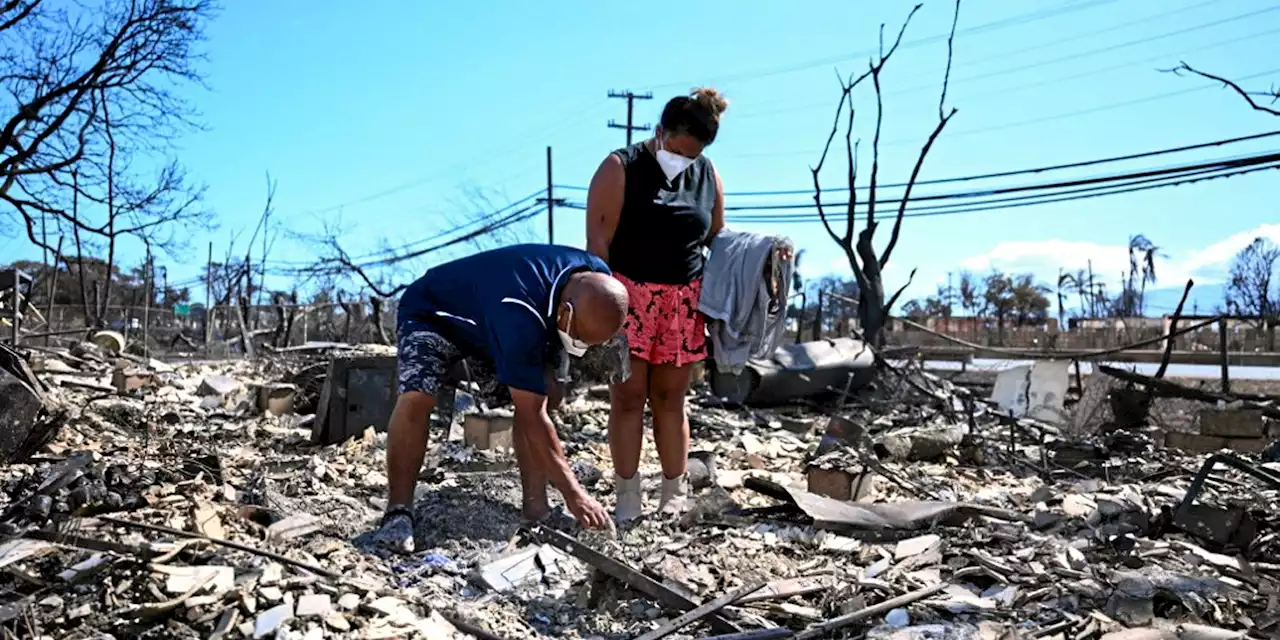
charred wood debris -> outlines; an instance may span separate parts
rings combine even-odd
[[[384,508],[386,434],[348,413],[341,433],[326,407],[354,403],[355,374],[330,380],[341,357],[384,361],[393,355],[385,346],[327,344],[270,352],[250,360],[160,362],[87,341],[67,348],[0,346],[0,637],[9,638],[879,638],[1198,638],[1277,637],[1280,632],[1280,472],[1273,440],[1279,414],[1274,398],[1208,392],[1123,371],[1103,370],[1076,388],[1037,386],[1035,371],[1013,373],[1013,393],[971,388],[903,361],[879,361],[874,379],[777,407],[731,406],[696,384],[690,398],[692,510],[674,521],[649,517],[612,535],[569,528],[520,527],[518,474],[507,450],[510,416],[460,392],[448,440],[435,433],[418,489],[416,554],[387,555],[361,542]],[[555,416],[579,477],[611,507],[606,388],[581,384]],[[1171,398],[1187,424],[1170,428],[1155,407]],[[658,461],[649,443],[642,466],[647,485],[656,485]]]

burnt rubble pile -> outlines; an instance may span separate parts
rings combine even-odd
[[[692,509],[678,520],[644,519],[611,535],[562,526],[520,527],[518,477],[509,450],[510,414],[461,403],[448,439],[434,437],[417,499],[417,553],[389,555],[364,543],[384,508],[386,434],[347,423],[351,436],[334,444],[317,443],[317,420],[333,350],[268,354],[254,361],[166,363],[81,345],[74,348],[15,352],[25,372],[4,367],[40,404],[0,404],[0,426],[13,430],[19,410],[29,432],[0,469],[0,625],[6,637],[37,638],[532,638],[697,638],[728,634],[743,638],[932,638],[1269,637],[1280,631],[1280,466],[1253,453],[1190,455],[1166,448],[1158,426],[1108,426],[1107,393],[1092,391],[1060,414],[1010,407],[918,369],[885,363],[875,384],[827,401],[768,408],[729,407],[703,392],[690,400]],[[584,387],[556,415],[568,453],[583,484],[611,508],[606,392]],[[657,459],[650,445],[641,464],[651,511],[656,504]],[[341,352],[385,356],[387,352],[341,346]]]

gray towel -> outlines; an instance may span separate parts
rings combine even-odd
[[[709,333],[718,370],[736,373],[741,371],[749,359],[767,357],[776,349],[783,335],[793,264],[791,259],[781,260],[782,247],[792,247],[791,240],[782,237],[722,229],[713,240],[705,267],[698,309],[709,317]],[[775,313],[769,313],[770,297],[765,268],[771,256],[774,264],[782,266]]]

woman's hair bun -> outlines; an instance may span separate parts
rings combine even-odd
[[[729,102],[717,89],[709,87],[701,87],[693,90],[690,97],[717,117],[727,109]]]

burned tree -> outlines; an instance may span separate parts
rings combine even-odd
[[[1275,351],[1275,329],[1280,323],[1280,271],[1276,268],[1280,260],[1280,248],[1265,238],[1257,238],[1234,256],[1229,268],[1229,276],[1225,294],[1226,307],[1230,313],[1257,318],[1261,329],[1267,333],[1267,349]]]
[[[841,81],[842,93],[831,130],[817,165],[811,168],[815,192],[814,197],[819,215],[828,234],[841,248],[850,264],[860,291],[858,315],[864,337],[870,343],[878,346],[883,343],[883,333],[890,311],[914,276],[914,269],[905,285],[887,299],[883,281],[883,271],[890,259],[899,239],[903,221],[913,188],[931,148],[957,109],[946,109],[946,96],[953,54],[953,44],[960,3],[956,0],[947,46],[948,53],[938,107],[938,121],[922,147],[900,198],[894,223],[888,242],[878,255],[873,240],[879,224],[877,194],[880,178],[880,155],[883,106],[882,76],[885,66],[898,48],[909,24],[922,5],[916,5],[905,19],[895,40],[886,53],[884,46],[884,26],[881,25],[879,54],[870,61],[868,70],[856,77]],[[860,141],[855,141],[853,134],[855,121],[854,90],[869,80],[874,88],[876,110],[864,226],[856,235],[858,201],[856,192]],[[845,120],[845,147],[847,164],[848,199],[843,230],[839,232],[834,227],[823,202],[820,174],[834,140],[841,127],[841,119]]]
[[[177,164],[169,163],[147,186],[127,177],[130,159],[160,152],[176,135],[194,126],[191,111],[175,91],[181,84],[201,82],[194,64],[200,57],[193,47],[203,38],[203,27],[213,12],[209,0],[105,0],[100,3],[58,3],[14,0],[0,4],[0,35],[6,54],[0,57],[0,82],[9,98],[0,105],[0,199],[11,206],[34,246],[53,249],[37,228],[46,217],[53,220],[61,233],[78,232],[85,238],[145,237],[159,249],[175,237],[164,234],[177,224],[202,219],[195,209],[182,203],[192,192]],[[101,209],[116,209],[104,216],[85,216],[84,210],[95,204]],[[71,213],[74,198],[80,198],[80,216]]]
[[[1195,75],[1216,82],[1238,94],[1254,110],[1274,116],[1280,116],[1280,109],[1275,106],[1280,100],[1280,87],[1274,85],[1266,90],[1248,90],[1236,82],[1220,76],[1195,69],[1185,62],[1180,62],[1179,66],[1163,71],[1177,75]]]

